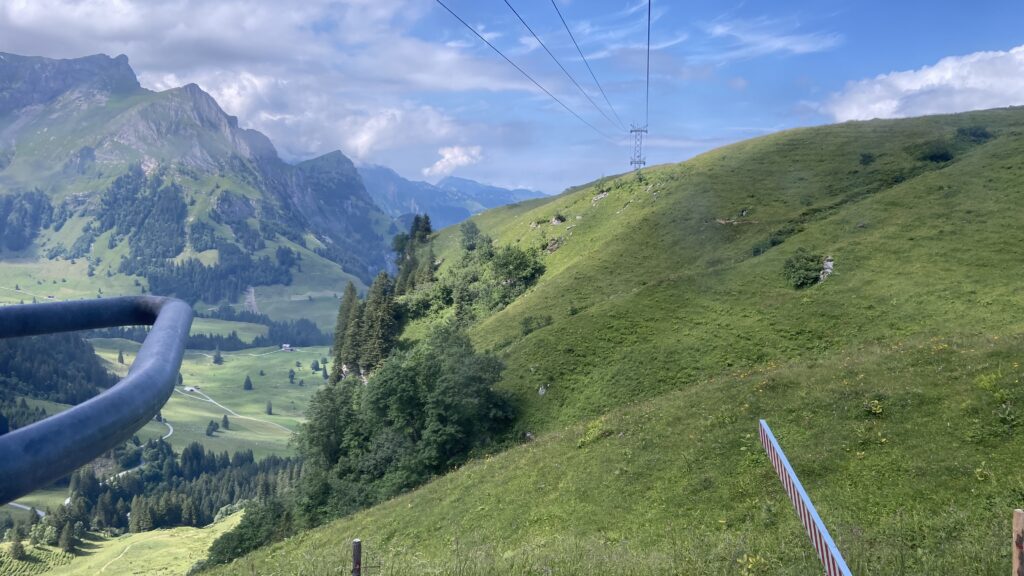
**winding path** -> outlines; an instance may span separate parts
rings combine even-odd
[[[257,354],[249,353],[243,354],[227,353],[221,352],[222,356],[228,357],[235,356],[261,357],[281,352],[283,351],[280,349],[276,349],[268,352]],[[187,350],[185,354],[193,354],[213,359],[213,355],[193,350]],[[292,351],[301,351],[297,348],[293,348]]]
[[[31,511],[32,507],[15,502],[11,502],[6,505],[25,511]],[[36,509],[36,513],[40,518],[45,517],[46,513],[44,511]]]
[[[110,565],[124,557],[126,553],[130,550],[130,548],[136,544],[140,544],[152,540],[161,538],[165,538],[167,537],[166,533],[148,538],[142,539],[136,542],[134,542],[126,546],[120,555],[106,563],[98,572],[103,573]]]
[[[292,430],[275,422],[247,416],[241,415],[216,401],[206,394],[197,389],[193,389],[195,394],[199,395],[198,397],[175,388],[175,392],[183,396],[197,400],[211,403],[227,412],[231,416],[236,418],[256,421],[276,427],[290,434],[292,433]]]

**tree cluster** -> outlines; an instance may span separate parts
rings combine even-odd
[[[43,408],[29,406],[24,397],[18,398],[12,393],[7,390],[9,386],[5,383],[6,377],[0,376],[0,436],[12,430],[23,427],[47,417],[47,412]]]
[[[335,381],[317,391],[307,410],[307,418],[296,438],[306,466],[297,500],[299,517],[305,525],[316,525],[329,517],[345,514],[384,500],[416,486],[466,460],[476,450],[495,442],[510,421],[511,411],[507,401],[493,389],[503,366],[495,356],[475,352],[468,337],[454,325],[439,329],[408,350],[395,350],[375,371],[365,386],[355,377]]]
[[[68,404],[78,404],[117,382],[116,377],[105,370],[91,345],[78,334],[64,333],[12,339],[0,339],[0,392],[23,395]]]
[[[209,524],[223,507],[250,500],[266,501],[298,484],[302,468],[299,460],[272,456],[256,462],[251,450],[237,452],[230,457],[227,452],[215,454],[194,442],[186,446],[178,459],[166,442],[157,439],[142,446],[144,467],[136,472],[106,479],[98,478],[91,466],[72,473],[69,490],[70,501],[49,514],[29,530],[31,540],[72,550],[87,529],[117,534],[127,531],[138,532],[177,526],[203,526]]]
[[[396,254],[398,265],[398,271],[395,282],[395,288],[396,294],[404,294],[412,290],[419,285],[425,285],[434,281],[434,254],[429,242],[432,231],[429,215],[414,215],[409,232],[396,235],[392,242],[392,249]]]
[[[349,283],[343,296],[337,319],[334,346],[334,368],[337,379],[343,369],[356,373],[373,371],[386,358],[396,343],[400,327],[399,310],[395,302],[394,284],[387,272],[380,272],[368,291],[365,301],[359,301],[354,286]]]
[[[452,307],[456,320],[464,323],[479,315],[485,314],[504,308],[523,293],[538,280],[545,270],[538,250],[511,245],[495,247],[491,238],[482,233],[473,221],[466,221],[460,227],[460,242],[463,252],[458,261],[452,262],[445,274],[425,285],[414,285],[414,290],[406,293],[401,302],[407,315],[411,318],[420,317]],[[433,258],[431,249],[428,245],[425,250]]]
[[[21,250],[29,246],[37,235],[40,229],[50,226],[53,218],[53,209],[48,197],[38,189],[28,192],[22,192],[0,196],[0,245],[9,250]]]

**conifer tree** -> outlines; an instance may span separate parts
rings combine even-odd
[[[352,314],[352,309],[358,305],[358,295],[354,285],[350,280],[346,287],[340,303],[336,323],[333,342],[333,352],[336,359],[342,347],[344,339]]]
[[[118,356],[117,360],[119,364],[125,364],[125,360],[124,358],[123,351],[119,350]]]
[[[223,358],[221,354],[219,346],[215,350],[215,352],[212,360],[214,364],[219,365],[223,364]]]
[[[72,524],[70,521],[66,523],[60,533],[58,545],[62,551],[70,553],[74,551],[75,545],[75,541]]]
[[[349,370],[358,373],[360,362],[359,356],[362,345],[362,334],[363,314],[366,304],[358,301],[352,308],[340,351],[335,358],[335,365],[340,376],[343,364]]]
[[[229,422],[228,415],[224,414],[222,418],[221,425],[222,429],[229,430]]]
[[[243,385],[243,390],[249,391],[253,390],[253,383],[249,375],[246,375]]]
[[[428,248],[426,257],[423,262],[419,263],[414,283],[417,286],[431,283],[435,280],[434,273],[434,267],[435,255],[431,244]]]
[[[269,415],[273,415],[273,411],[272,404],[270,400],[267,400],[266,407],[266,414]]]
[[[382,271],[376,277],[367,296],[362,320],[359,359],[360,366],[367,371],[371,371],[379,365],[388,354],[393,346],[397,336],[397,322],[395,317],[394,294],[394,286],[391,278],[387,273]]]
[[[9,549],[9,553],[12,559],[20,561],[25,559],[26,555],[25,550],[20,538],[13,541]]]

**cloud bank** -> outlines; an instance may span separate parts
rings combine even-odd
[[[975,110],[1024,104],[1024,45],[1006,51],[988,51],[944,58],[935,64],[915,70],[894,72],[863,80],[848,83],[843,90],[833,95],[821,108],[823,112],[832,116],[836,121],[861,120],[876,118],[894,118]]]

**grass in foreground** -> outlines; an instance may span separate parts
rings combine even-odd
[[[497,352],[508,364],[500,387],[512,394],[521,412],[516,431],[541,439],[450,473],[418,491],[253,554],[218,573],[342,573],[351,537],[360,537],[391,574],[589,574],[593,573],[804,574],[820,570],[792,509],[757,442],[757,418],[767,418],[856,574],[988,574],[1008,571],[1009,512],[1024,500],[1024,478],[1019,474],[1022,389],[1019,253],[1024,237],[1015,216],[1024,206],[1024,109],[1012,109],[908,120],[859,123],[790,131],[722,148],[676,166],[662,166],[576,189],[556,198],[488,212],[475,220],[500,245],[557,246],[539,283],[509,307],[478,322],[470,331],[477,346]],[[797,292],[782,277],[783,262],[800,247],[836,258],[836,273],[821,286]],[[454,262],[457,231],[441,232],[435,254]],[[978,135],[987,126],[988,136],[967,143],[959,129]],[[922,153],[946,145],[948,156]],[[525,331],[530,318],[548,325]]]
[[[1010,511],[1020,503],[1023,483],[1018,467],[1021,429],[995,414],[1000,393],[1024,400],[1022,336],[939,339],[847,350],[818,359],[738,372],[610,413],[492,457],[480,459],[412,493],[254,553],[214,574],[343,574],[348,569],[350,540],[361,537],[376,574],[793,574],[820,572],[809,542],[757,439],[756,418],[766,416],[855,574],[994,574],[1009,570]]]

